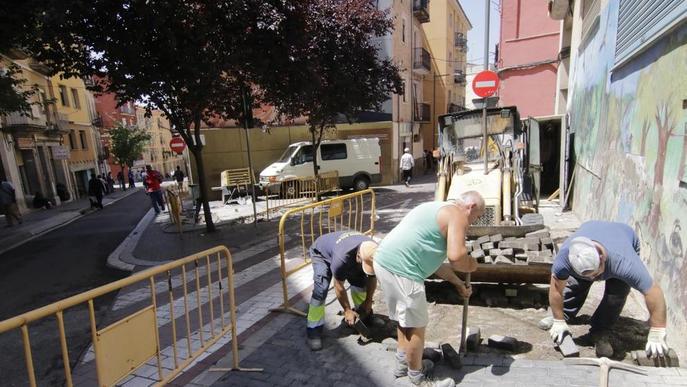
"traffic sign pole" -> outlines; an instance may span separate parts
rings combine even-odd
[[[485,0],[485,21],[484,44],[484,71],[489,71],[489,39],[490,17],[490,0]],[[484,95],[485,101],[483,108],[482,121],[484,156],[484,175],[488,175],[488,142],[487,119],[487,108],[486,99],[489,95]],[[473,90],[474,88],[474,82],[473,80]]]

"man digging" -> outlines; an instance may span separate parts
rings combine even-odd
[[[310,256],[312,260],[314,286],[307,316],[307,342],[312,351],[322,350],[322,336],[325,319],[325,303],[331,280],[333,275],[336,296],[344,312],[344,321],[350,326],[354,326],[358,318],[366,325],[370,325],[373,321],[372,300],[377,283],[372,268],[371,259],[378,245],[370,237],[355,231],[342,231],[325,234],[316,239],[310,249]],[[351,308],[344,284],[347,280],[351,286],[351,294],[355,308]]]
[[[452,387],[456,385],[453,379],[433,380],[429,377],[434,366],[431,360],[422,360],[424,346],[425,330],[428,323],[428,315],[424,281],[428,277],[433,274],[451,283],[463,297],[470,297],[471,291],[462,280],[457,277],[454,271],[469,272],[476,271],[477,265],[475,259],[469,256],[465,244],[465,237],[468,226],[475,221],[484,213],[485,207],[483,198],[476,191],[469,191],[460,195],[456,202],[431,202],[422,204],[411,210],[391,232],[384,238],[375,254],[373,265],[389,311],[389,318],[398,322],[398,347],[396,355],[397,365],[393,375],[397,377],[407,376],[414,385]],[[450,263],[443,263],[447,257]]]
[[[611,357],[614,351],[608,338],[608,331],[618,319],[624,306],[631,287],[641,292],[644,296],[650,315],[649,321],[650,329],[645,348],[648,357],[667,355],[668,349],[666,342],[666,306],[664,296],[660,287],[651,277],[639,256],[640,247],[637,235],[629,226],[620,223],[597,221],[589,221],[582,224],[578,231],[567,239],[554,260],[549,295],[550,306],[553,316],[545,318],[539,322],[540,328],[548,330],[556,344],[560,344],[569,328],[566,321],[574,319],[584,304],[593,281],[605,281],[604,297],[591,318],[589,334],[594,343],[597,357]]]

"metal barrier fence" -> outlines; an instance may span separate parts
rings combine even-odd
[[[232,370],[249,370],[239,368],[237,325],[232,258],[228,249],[221,245],[190,256],[137,273],[131,276],[28,312],[0,322],[0,334],[19,329],[23,341],[24,357],[30,386],[37,386],[29,326],[43,324],[52,317],[56,318],[63,369],[65,386],[71,387],[74,383],[67,339],[69,335],[65,328],[65,321],[74,322],[73,318],[64,316],[87,303],[98,386],[112,386],[144,365],[156,367],[159,386],[169,382],[227,333],[231,331]],[[113,292],[141,284],[135,293],[141,298],[136,305],[139,309],[113,322],[96,322],[94,300]],[[161,363],[161,348],[171,345],[173,362],[166,358],[164,369]],[[158,298],[167,299],[168,305],[160,305]],[[41,346],[40,351],[50,350],[50,347]]]
[[[165,191],[168,208],[169,206],[170,221],[177,226],[178,233],[183,234],[182,219],[181,219],[183,207],[179,192],[173,189],[168,189]]]
[[[315,201],[318,195],[336,193],[340,190],[339,183],[338,171],[330,171],[319,174],[317,178],[313,176],[286,179],[275,185],[269,187],[265,187],[264,192],[266,200],[266,208],[265,213],[268,220],[269,220],[271,213],[287,207],[292,207]]]
[[[325,233],[346,230],[355,230],[368,235],[373,235],[376,217],[376,205],[375,194],[372,189],[368,189],[288,210],[280,219],[278,236],[281,264],[281,275],[283,298],[283,304],[273,311],[288,312],[305,316],[305,313],[290,306],[287,285],[288,277],[310,264],[309,253],[309,246],[314,243],[315,239]],[[302,256],[290,257],[287,263],[286,250],[286,237],[287,227],[298,227],[292,232],[299,234]]]

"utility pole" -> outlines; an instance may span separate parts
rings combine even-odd
[[[488,159],[489,155],[488,144],[487,115],[487,98],[485,97],[483,102],[482,121],[483,142],[484,150],[484,175],[488,174]],[[485,20],[484,43],[484,71],[488,71],[489,61],[489,39],[490,17],[490,0],[485,0]]]
[[[248,99],[247,97],[248,89],[242,90],[243,120],[243,124],[246,138],[246,142],[248,161],[250,177],[252,205],[253,209],[254,219],[253,224],[257,227],[257,218],[256,201],[255,188],[254,173],[251,154],[248,127],[248,118],[253,116],[249,113],[251,108],[248,104]]]

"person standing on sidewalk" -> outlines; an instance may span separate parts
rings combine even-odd
[[[426,327],[429,322],[424,280],[434,274],[452,284],[461,296],[466,298],[471,295],[471,290],[454,272],[458,271],[468,273],[477,270],[477,262],[469,254],[464,242],[468,226],[477,220],[485,211],[485,203],[480,194],[475,191],[466,191],[455,201],[442,202],[438,201],[421,204],[409,212],[401,221],[381,242],[374,256],[373,267],[389,311],[389,318],[398,322],[397,334],[398,344],[394,377],[408,376],[413,385],[452,387],[456,385],[452,379],[434,380],[428,379],[435,364],[429,360],[422,360]],[[443,263],[447,257],[449,262]]]
[[[549,296],[550,305],[553,316],[542,319],[539,324],[540,329],[547,329],[556,343],[561,343],[565,334],[570,332],[566,321],[574,319],[584,304],[593,281],[605,281],[604,297],[591,318],[589,336],[594,345],[597,357],[610,357],[615,353],[608,336],[609,330],[618,319],[624,306],[631,287],[643,293],[650,316],[649,319],[650,329],[645,348],[648,357],[662,356],[667,354],[668,348],[666,341],[666,305],[662,289],[652,278],[640,257],[640,242],[634,230],[626,224],[613,222],[597,221],[587,221],[581,225],[579,229],[565,241],[553,262]]]
[[[359,317],[367,324],[373,322],[372,300],[376,285],[376,280],[371,265],[372,256],[378,244],[368,236],[356,231],[340,231],[324,234],[316,239],[310,249],[310,256],[312,260],[314,286],[307,316],[307,342],[312,351],[322,350],[322,336],[325,319],[325,303],[332,277],[334,277],[334,287],[338,301],[344,310],[344,320],[349,326],[353,326]],[[345,280],[349,282],[354,306],[351,308],[344,284]]]
[[[91,208],[94,207],[101,209],[104,209],[102,202],[103,196],[105,192],[105,186],[100,175],[93,175],[89,181],[89,196],[93,196],[95,200],[88,198],[91,204]]]
[[[12,184],[3,177],[0,183],[0,208],[5,215],[7,222],[7,227],[12,227],[15,220],[20,224],[22,224],[23,220],[18,209],[16,201],[16,192]]]
[[[152,204],[156,214],[159,214],[160,212],[165,210],[165,207],[162,194],[161,184],[163,180],[161,174],[157,171],[152,169],[151,165],[146,165],[146,171],[144,183],[146,190],[151,199]]]
[[[183,187],[183,183],[185,176],[183,172],[182,170],[181,172],[180,166],[177,166],[173,176],[177,184],[178,191],[182,191]]]
[[[129,187],[133,189],[134,187],[135,189],[135,180],[133,170],[132,172],[131,167],[128,172]]]
[[[410,148],[405,148],[402,156],[400,160],[400,167],[402,174],[402,179],[407,188],[412,177],[412,170],[414,166],[414,161],[413,157],[410,153]]]
[[[120,170],[117,175],[117,179],[119,183],[120,187],[122,191],[126,191],[126,186],[123,171]]]

